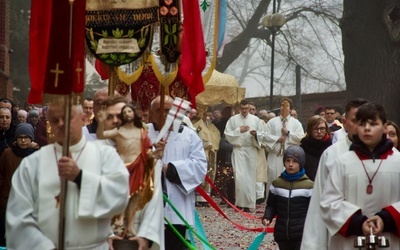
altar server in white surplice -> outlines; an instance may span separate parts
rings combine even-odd
[[[358,123],[357,132],[349,151],[345,153],[338,158],[329,175],[322,194],[320,203],[322,216],[331,237],[328,249],[340,249],[347,250],[354,249],[354,239],[360,235],[370,235],[370,231],[377,236],[383,235],[389,240],[391,249],[400,249],[400,239],[399,235],[400,217],[400,153],[393,149],[393,143],[386,138],[385,131],[386,113],[382,105],[374,103],[367,103],[359,107],[356,117]]]
[[[278,178],[284,169],[283,160],[283,154],[284,150],[290,146],[296,145],[300,145],[300,141],[304,136],[304,131],[301,123],[295,118],[290,116],[290,112],[293,107],[293,103],[291,99],[287,98],[282,98],[280,104],[280,116],[271,119],[266,123],[265,127],[266,143],[269,150],[267,161],[268,168],[267,195],[269,192],[269,187],[273,181]]]
[[[207,172],[207,161],[203,147],[203,144],[196,132],[186,126],[181,125],[178,132],[170,131],[166,142],[164,154],[162,160],[163,165],[162,167],[165,177],[166,191],[169,199],[179,212],[190,225],[194,225],[195,195],[194,191],[203,181]],[[160,108],[161,104],[160,95],[152,101],[151,110],[152,123],[148,125],[148,134],[152,143],[154,143],[159,133],[159,125],[160,112],[166,116],[171,108],[173,101],[172,97],[165,96],[164,103],[164,107]],[[169,226],[165,225],[165,249],[170,250],[175,250],[186,249],[185,245]],[[174,226],[183,237],[185,237],[187,229],[183,222],[173,210],[169,204],[165,204],[164,215]]]
[[[249,212],[251,208],[255,208],[256,200],[256,185],[257,175],[256,177],[257,164],[258,150],[261,146],[262,138],[264,130],[263,121],[256,116],[249,114],[249,102],[245,99],[240,102],[240,114],[231,117],[227,122],[224,133],[227,141],[233,145],[232,162],[234,171],[236,204],[238,206]]]
[[[14,175],[12,181],[12,188],[8,202],[6,232],[8,249],[58,249],[58,241],[60,176],[67,180],[68,188],[65,211],[65,249],[88,249],[109,250],[107,239],[111,233],[110,221],[113,215],[122,213],[128,202],[128,171],[114,148],[89,142],[82,134],[82,130],[86,117],[80,105],[72,106],[70,128],[70,157],[62,156],[62,146],[64,138],[64,103],[61,101],[49,105],[48,118],[57,143],[48,145],[23,160]]]
[[[368,102],[368,100],[359,98],[349,101],[346,105],[346,113],[342,120],[346,133],[346,137],[341,139],[324,151],[320,159],[317,174],[314,183],[314,187],[304,227],[301,249],[304,250],[326,250],[328,247],[328,232],[324,222],[323,223],[319,206],[322,193],[327,178],[339,156],[349,151],[350,146],[352,143],[353,135],[356,134],[357,125],[356,116],[357,111],[360,106]]]

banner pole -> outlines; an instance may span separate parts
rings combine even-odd
[[[58,250],[65,250],[65,222],[66,200],[68,188],[68,180],[62,177],[60,179],[60,195],[59,199],[60,203],[59,204],[60,208],[59,215],[59,227],[58,234],[59,232],[58,241]],[[70,132],[71,109],[72,99],[72,95],[70,94],[64,97],[64,137],[62,151],[62,156],[69,156]],[[68,0],[70,7],[69,42],[69,60],[72,68],[72,48],[73,10],[74,0]]]
[[[66,199],[68,188],[68,181],[64,178],[60,178],[61,181],[59,205],[60,206],[59,217],[59,229],[58,246],[57,250],[64,250],[65,238],[65,223]],[[64,97],[65,108],[64,117],[64,136],[62,152],[62,156],[69,156],[70,132],[71,108],[71,100],[73,96],[69,95]]]

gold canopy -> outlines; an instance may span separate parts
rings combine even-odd
[[[209,81],[205,85],[205,90],[196,97],[196,102],[198,110],[204,108],[223,102],[230,105],[235,105],[245,98],[245,88],[240,88],[237,80],[234,76],[226,74],[221,73],[215,70],[214,69]]]

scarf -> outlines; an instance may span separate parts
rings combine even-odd
[[[321,140],[318,140],[310,136],[308,136],[304,137],[301,141],[301,147],[304,149],[305,153],[309,154],[310,155],[321,156],[325,149],[332,145],[332,142],[328,134]]]
[[[31,154],[37,150],[37,148],[32,148],[22,149],[17,146],[18,145],[12,144],[11,147],[12,150],[15,155],[19,157],[23,158]]]
[[[385,134],[382,134],[382,139],[371,152],[365,144],[359,139],[358,135],[354,135],[353,138],[354,139],[352,145],[351,143],[350,150],[356,151],[355,152],[361,160],[370,159],[385,159],[390,155],[393,153],[393,143],[388,139],[387,139]]]
[[[294,174],[289,174],[285,169],[282,173],[282,177],[287,180],[290,181],[294,181],[302,177],[305,173],[305,169],[303,167],[300,171]]]

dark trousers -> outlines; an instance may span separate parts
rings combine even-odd
[[[182,241],[167,224],[165,227],[165,249],[168,250],[185,250],[186,248],[186,246]],[[185,238],[187,228],[183,225],[173,225],[178,232]]]
[[[297,241],[281,241],[277,242],[280,250],[300,250],[301,242],[301,240]]]

